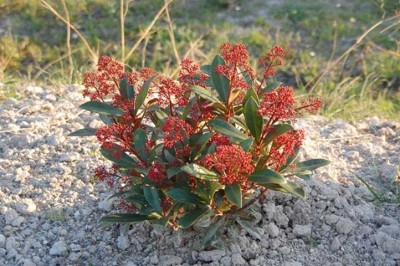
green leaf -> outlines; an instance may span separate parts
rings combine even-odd
[[[200,70],[206,74],[209,75],[211,75],[212,70],[211,65],[205,65],[201,66]]]
[[[265,143],[269,143],[273,141],[273,140],[287,132],[292,131],[295,129],[289,124],[279,124],[272,127],[272,131],[269,132],[266,137],[264,141]]]
[[[218,234],[223,227],[225,223],[225,216],[223,216],[210,225],[207,231],[203,237],[201,244],[201,249],[203,249],[214,239],[219,237],[219,234]]]
[[[242,148],[243,150],[247,152],[248,151],[249,151],[254,141],[254,138],[252,137],[246,140],[241,141],[239,144]]]
[[[157,189],[155,187],[147,185],[144,185],[143,188],[144,195],[146,199],[149,203],[156,211],[161,212],[160,199],[159,193]]]
[[[129,85],[126,78],[122,79],[121,78],[120,84],[119,84],[122,95],[127,99],[131,99],[134,98],[134,89],[132,85]]]
[[[142,159],[147,160],[148,158],[148,151],[146,150],[146,146],[147,134],[145,130],[141,128],[137,128],[134,133],[133,138],[133,142],[135,149],[139,154]]]
[[[296,184],[292,182],[288,182],[285,184],[260,184],[263,186],[269,189],[286,193],[288,193],[301,198],[304,199],[305,197],[305,191],[300,187]]]
[[[256,227],[251,223],[247,221],[239,219],[236,219],[236,220],[240,226],[252,236],[259,240],[263,239],[262,238],[262,235],[259,229]]]
[[[225,61],[224,60],[221,56],[217,55],[214,59],[211,65],[211,80],[214,88],[217,92],[223,102],[227,102],[230,88],[230,84],[228,79],[224,76],[219,76],[216,72],[215,70],[218,65],[225,65]]]
[[[287,183],[286,179],[279,173],[274,171],[270,169],[265,169],[263,170],[257,171],[251,174],[248,178],[248,180],[259,184],[267,184],[265,183],[274,184],[283,184]]]
[[[99,114],[99,118],[101,119],[104,124],[109,125],[113,124],[114,122],[113,117],[108,115],[103,114]]]
[[[230,202],[234,204],[240,208],[242,207],[242,193],[241,188],[239,183],[233,183],[225,186],[225,194],[227,198]]]
[[[101,102],[95,101],[90,101],[80,105],[80,108],[97,113],[106,115],[119,116],[123,114],[123,111],[120,109],[109,104]]]
[[[229,123],[223,120],[219,119],[215,119],[208,122],[209,126],[217,132],[232,138],[235,140],[239,140],[240,141],[248,139],[248,136],[246,135],[238,129]]]
[[[212,171],[211,171],[204,167],[194,163],[192,164],[188,164],[181,167],[181,171],[182,170],[190,175],[194,176],[197,178],[210,181],[217,181],[220,179],[219,178],[218,174]]]
[[[193,193],[188,190],[187,190],[180,188],[172,188],[167,192],[168,196],[169,196],[176,201],[183,203],[189,204],[202,205],[206,205],[207,203],[200,197]]]
[[[84,129],[80,129],[73,132],[68,135],[69,136],[92,136],[96,135],[97,131],[97,129],[95,128],[82,128]]]
[[[320,167],[326,166],[327,165],[331,163],[330,161],[323,159],[311,159],[309,160],[297,163],[296,166],[296,173],[299,172],[306,170],[312,171]]]
[[[185,214],[179,221],[177,224],[183,228],[187,228],[194,224],[194,223],[206,214],[209,210],[209,208],[199,208]]]
[[[121,214],[116,214],[108,215],[100,219],[101,222],[108,223],[125,223],[138,222],[148,220],[154,220],[158,219],[158,217],[154,215],[143,215],[137,214],[119,213]]]
[[[100,149],[101,154],[107,159],[122,167],[128,168],[132,168],[136,166],[136,160],[129,156],[125,153],[123,153],[121,158],[116,158],[115,159],[113,150],[116,149],[120,149],[116,146],[113,146],[115,147],[110,150],[103,148]]]
[[[294,150],[294,154],[288,157],[286,161],[286,164],[279,169],[279,172],[285,172],[289,170],[290,168],[289,166],[296,160],[299,155],[300,149],[299,147],[295,147]]]
[[[154,77],[151,77],[143,83],[141,89],[136,98],[135,105],[135,113],[136,115],[138,111],[142,106],[145,100],[148,93],[149,87],[151,83],[157,76],[152,76]]]
[[[247,126],[250,132],[254,137],[258,142],[262,132],[263,123],[263,119],[261,115],[259,114],[258,109],[258,105],[255,100],[251,97],[247,100],[244,110],[244,115],[246,123]]]
[[[260,91],[263,93],[265,93],[270,92],[275,89],[279,87],[281,87],[279,86],[283,83],[281,82],[272,82],[270,83]]]
[[[138,204],[141,206],[147,206],[148,204],[148,202],[144,196],[140,194],[135,194],[125,197],[125,200]]]
[[[223,105],[223,104],[218,98],[213,95],[212,96],[212,92],[202,87],[198,86],[192,86],[191,89],[194,93],[198,95],[202,98],[210,102],[211,103],[218,103]],[[226,110],[226,107],[225,108]]]
[[[171,167],[167,169],[167,178],[173,178],[171,177],[175,176],[181,172],[181,169],[178,167]]]

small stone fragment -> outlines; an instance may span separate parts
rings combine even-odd
[[[245,260],[243,258],[239,253],[234,253],[232,256],[232,264],[235,265],[245,265],[247,264]]]
[[[309,225],[295,225],[293,229],[293,232],[295,236],[299,237],[303,237],[311,235],[311,224],[307,224]]]
[[[29,198],[24,198],[26,199],[23,199],[19,202],[16,203],[16,209],[19,213],[24,214],[29,214],[35,212],[37,208],[36,205],[33,200]]]
[[[328,215],[327,215],[325,219],[326,224],[331,225],[337,223],[339,219],[339,216],[332,214]]]
[[[280,232],[278,227],[273,223],[269,223],[266,228],[266,230],[269,236],[273,238],[277,237],[278,236]]]
[[[345,234],[345,235],[351,232],[352,231],[355,225],[354,224],[350,219],[346,218],[340,218],[338,222],[336,224],[336,231],[341,234]]]
[[[335,237],[332,242],[330,246],[330,249],[331,251],[335,251],[339,249],[341,245],[340,241],[338,237]]]
[[[225,257],[225,251],[219,250],[214,250],[210,251],[203,251],[199,253],[199,259],[203,261],[210,262],[215,261],[219,261],[224,255]]]
[[[130,242],[128,237],[126,236],[119,236],[117,240],[117,245],[120,250],[124,250],[128,248],[130,246]]]
[[[55,242],[50,250],[50,255],[55,256],[64,255],[68,254],[68,248],[65,242],[63,241],[59,241]]]

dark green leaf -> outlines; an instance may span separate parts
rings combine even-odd
[[[179,220],[178,225],[182,227],[183,228],[187,228],[194,224],[194,223],[206,214],[209,210],[209,208],[198,208],[186,214]]]
[[[202,198],[193,193],[188,190],[183,189],[179,188],[171,188],[167,193],[170,197],[176,201],[183,203],[190,204],[201,205],[205,205],[206,203]]]
[[[120,85],[120,89],[122,94],[126,99],[130,99],[134,98],[134,89],[132,85],[129,85],[126,78],[122,79],[121,78]]]
[[[175,176],[181,172],[181,169],[178,167],[171,167],[167,169],[167,178],[173,178],[171,177]]]
[[[225,216],[223,216],[213,223],[212,223],[203,237],[201,244],[201,249],[203,249],[214,239],[219,237],[219,233],[223,227],[225,223]]]
[[[263,119],[261,115],[259,114],[258,109],[258,105],[255,100],[251,97],[250,97],[245,104],[244,113],[246,124],[250,132],[254,137],[258,142],[262,132],[263,123]]]
[[[247,152],[248,151],[249,151],[254,141],[254,138],[252,137],[246,140],[241,141],[239,144],[242,148],[243,150]]]
[[[181,171],[182,170],[190,175],[194,176],[197,178],[210,181],[217,181],[220,179],[219,178],[218,174],[212,171],[211,171],[204,167],[197,164],[188,164],[181,167]]]
[[[235,183],[231,184],[227,184],[225,187],[225,194],[227,198],[230,202],[234,204],[240,208],[242,207],[242,193],[241,188],[239,183]]]
[[[251,174],[248,178],[248,180],[256,183],[263,184],[267,183],[272,184],[285,184],[286,180],[281,174],[270,169],[265,169],[263,170],[257,171]]]
[[[204,65],[202,66],[201,66],[200,70],[203,72],[208,75],[211,75],[211,70],[212,72],[211,65]]]
[[[110,223],[125,223],[138,222],[148,220],[154,220],[158,219],[158,217],[154,215],[143,215],[135,214],[122,213],[118,214],[108,215],[100,219],[101,222]]]
[[[140,205],[141,206],[147,206],[148,204],[148,202],[144,196],[140,194],[134,194],[129,196],[128,196],[124,199],[128,201],[128,202],[132,202]]]
[[[73,132],[68,135],[69,136],[92,136],[96,135],[97,131],[97,129],[95,128],[82,128],[84,129],[80,129]]]
[[[236,220],[243,229],[252,236],[259,240],[263,239],[262,238],[262,235],[259,229],[256,227],[251,223],[247,221],[239,219],[236,219]]]
[[[112,117],[112,116],[101,114],[99,114],[99,118],[101,119],[104,124],[109,125],[113,124],[114,122],[113,118]]]
[[[156,211],[160,212],[161,210],[159,193],[157,189],[154,187],[148,185],[144,185],[143,188],[144,195],[146,199],[149,203]]]
[[[222,102],[209,91],[207,89],[197,86],[193,86],[192,85],[191,90],[202,98],[210,102],[211,103],[219,103],[223,105]]]
[[[239,140],[240,141],[248,139],[248,136],[246,135],[238,129],[229,123],[223,120],[219,119],[215,119],[210,121],[209,122],[209,126],[217,132],[232,138],[235,140]]]
[[[274,126],[273,125],[272,129],[267,135],[264,141],[265,143],[269,143],[273,141],[273,140],[287,132],[294,130],[294,128],[289,124],[279,124]]]
[[[279,169],[279,172],[285,172],[291,168],[289,167],[297,158],[299,154],[300,149],[299,147],[295,147],[294,150],[294,154],[288,157],[286,161],[286,164]]]
[[[217,74],[215,70],[218,65],[225,65],[225,62],[223,58],[218,55],[214,58],[214,59],[211,65],[211,80],[214,88],[217,92],[223,102],[227,102],[228,97],[230,88],[229,80],[224,76],[219,76],[221,75]]]
[[[119,147],[115,146],[110,150],[103,148],[101,148],[100,151],[103,156],[109,160],[122,167],[128,168],[132,168],[136,166],[136,160],[131,157],[124,153],[123,153],[121,158],[115,158],[114,153],[114,149],[120,149]]]
[[[149,88],[151,83],[157,76],[152,76],[154,77],[151,77],[143,83],[143,84],[136,98],[135,105],[135,113],[136,115],[138,111],[142,106],[147,96]]]
[[[299,172],[301,172],[305,170],[309,170],[311,171],[317,169],[317,168],[325,166],[331,163],[330,161],[323,159],[311,159],[309,160],[297,163],[296,166],[296,173]]]
[[[146,146],[147,134],[145,130],[141,128],[137,128],[134,133],[133,138],[133,142],[135,149],[143,160],[147,160],[149,155],[148,151],[146,150]]]
[[[269,189],[286,193],[288,193],[301,198],[304,199],[305,197],[305,191],[300,187],[295,184],[296,183],[290,182],[285,183],[287,184],[267,184],[269,183],[261,184],[261,185]]]
[[[80,108],[97,113],[101,114],[114,116],[118,116],[123,114],[123,111],[120,109],[109,104],[101,102],[95,101],[90,101],[80,105]]]

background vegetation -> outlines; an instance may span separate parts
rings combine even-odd
[[[127,67],[139,69],[145,65],[165,73],[173,74],[180,59],[187,56],[201,63],[210,60],[209,55],[215,53],[219,45],[227,40],[246,43],[254,58],[278,43],[287,50],[286,63],[276,79],[297,88],[298,95],[309,94],[320,97],[325,104],[323,114],[329,117],[339,117],[349,120],[353,120],[374,115],[399,120],[400,104],[400,2],[396,0],[353,0],[349,1],[315,0],[292,1],[260,0],[176,0],[172,1],[156,0],[115,1],[103,0],[0,0],[0,65],[1,99],[20,96],[19,89],[23,83],[54,85],[80,83],[84,72],[93,68],[98,56],[109,55],[126,63]],[[121,36],[121,20],[123,20],[124,35]]]

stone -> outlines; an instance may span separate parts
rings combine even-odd
[[[325,223],[329,225],[336,224],[338,221],[340,217],[336,215],[332,214],[328,215],[325,218]]]
[[[346,218],[340,218],[336,224],[336,230],[338,233],[347,235],[348,234],[352,231],[355,226],[353,222],[350,219]]]
[[[235,265],[246,265],[247,263],[239,253],[233,253],[231,259],[232,257],[232,264]]]
[[[7,237],[6,244],[6,248],[7,252],[8,252],[13,249],[17,248],[20,244],[15,238],[16,237],[9,237],[8,239]]]
[[[178,257],[179,256],[170,255],[160,256],[160,262],[162,262],[158,265],[162,266],[166,266],[181,265],[182,263],[182,258]]]
[[[24,214],[28,214],[32,213],[36,211],[37,207],[33,200],[29,198],[26,198],[16,203],[16,209],[19,213]]]
[[[339,249],[341,245],[341,243],[338,237],[335,237],[332,242],[330,246],[330,250],[333,251],[335,251]]]
[[[232,264],[232,258],[230,256],[227,256],[223,257],[220,261],[221,265],[226,266],[231,266]]]
[[[124,236],[119,236],[117,240],[117,246],[120,250],[124,250],[128,248],[130,246],[130,242],[128,237],[123,235]]]
[[[11,224],[12,222],[13,221],[19,216],[17,212],[13,209],[10,208],[10,209],[5,212],[4,216],[6,224]]]
[[[50,252],[49,254],[53,256],[60,256],[67,255],[68,253],[68,248],[67,244],[63,241],[59,241],[55,242],[50,250]]]
[[[0,248],[4,248],[6,243],[6,239],[4,235],[0,234]]]
[[[284,228],[288,227],[289,219],[284,213],[280,213],[278,211],[274,217],[274,220],[278,226],[280,226]]]
[[[25,218],[21,216],[20,216],[18,217],[12,221],[11,225],[15,227],[20,227],[23,222],[24,224]]]
[[[224,255],[225,257],[225,251],[219,250],[213,250],[209,251],[203,251],[199,253],[199,259],[203,261],[210,262],[215,261],[219,261]]]
[[[269,223],[266,228],[266,230],[269,236],[273,238],[277,237],[279,235],[280,231],[278,227],[273,223]]]
[[[311,224],[307,224],[309,225],[295,225],[293,229],[293,232],[296,237],[303,237],[310,236],[311,234]]]
[[[157,265],[159,263],[159,259],[157,255],[155,255],[150,258],[150,263],[154,265]]]

